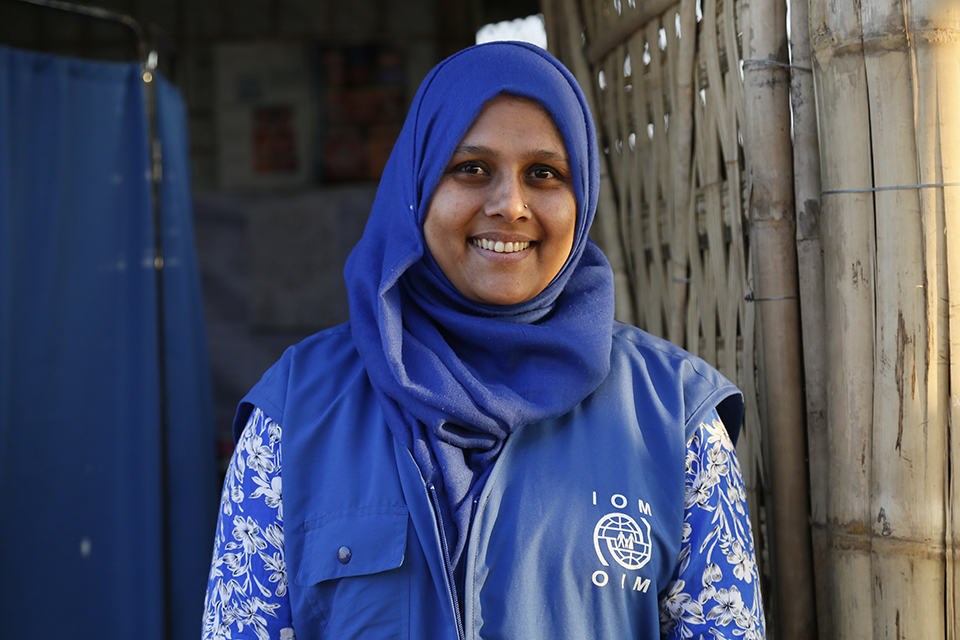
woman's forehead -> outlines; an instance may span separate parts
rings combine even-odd
[[[564,138],[550,112],[538,100],[502,93],[485,102],[480,112],[468,128],[455,151],[468,144],[471,140],[481,137],[489,137],[498,133],[498,129],[505,131],[513,131],[521,135],[528,133],[553,138],[553,145],[561,148],[552,150],[562,156],[564,160],[569,161]]]

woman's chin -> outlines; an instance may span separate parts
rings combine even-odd
[[[506,306],[518,304],[528,301],[537,295],[541,290],[531,291],[528,287],[502,286],[495,285],[488,287],[479,287],[474,289],[469,293],[463,292],[466,296],[474,301],[489,305],[502,306]]]

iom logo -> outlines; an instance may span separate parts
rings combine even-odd
[[[628,508],[628,500],[623,494],[613,494],[609,502],[616,511],[603,516],[597,523],[594,529],[593,540],[596,554],[605,569],[594,571],[591,577],[593,585],[600,588],[613,587],[618,583],[621,589],[646,593],[651,585],[651,578],[633,572],[642,568],[650,561],[653,553],[650,524],[645,516],[652,517],[650,505],[641,500],[637,500],[639,522],[622,511]],[[598,506],[597,493],[593,492],[592,504]],[[610,559],[621,569],[611,565]]]
[[[646,519],[641,518],[643,527],[628,515],[621,513],[610,513],[601,518],[594,529],[594,544],[597,555],[603,565],[608,567],[607,555],[621,566],[629,570],[641,569],[650,559],[651,555],[650,526]]]

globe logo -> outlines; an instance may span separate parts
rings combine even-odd
[[[639,524],[630,516],[620,513],[610,513],[600,519],[595,528],[594,537],[595,550],[603,566],[609,566],[602,551],[601,541],[604,541],[608,553],[618,564],[629,570],[635,570],[644,566],[649,560],[651,556],[650,525],[645,519],[641,518],[641,522],[645,525],[645,533]]]

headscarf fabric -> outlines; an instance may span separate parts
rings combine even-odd
[[[425,480],[439,488],[445,512],[441,516],[453,527],[451,561],[458,563],[471,513],[485,474],[511,432],[566,414],[597,388],[609,371],[614,306],[612,276],[608,261],[587,235],[595,214],[599,184],[599,159],[595,128],[586,100],[574,77],[556,58],[538,47],[518,42],[498,42],[474,46],[451,56],[434,68],[421,84],[384,171],[363,237],[348,258],[345,270],[353,337],[392,433],[412,454]],[[446,278],[426,248],[422,226],[433,193],[455,149],[486,103],[503,93],[534,99],[549,112],[562,136],[570,159],[570,175],[577,203],[575,236],[571,253],[558,275],[540,294],[526,302],[498,307],[466,299]]]

